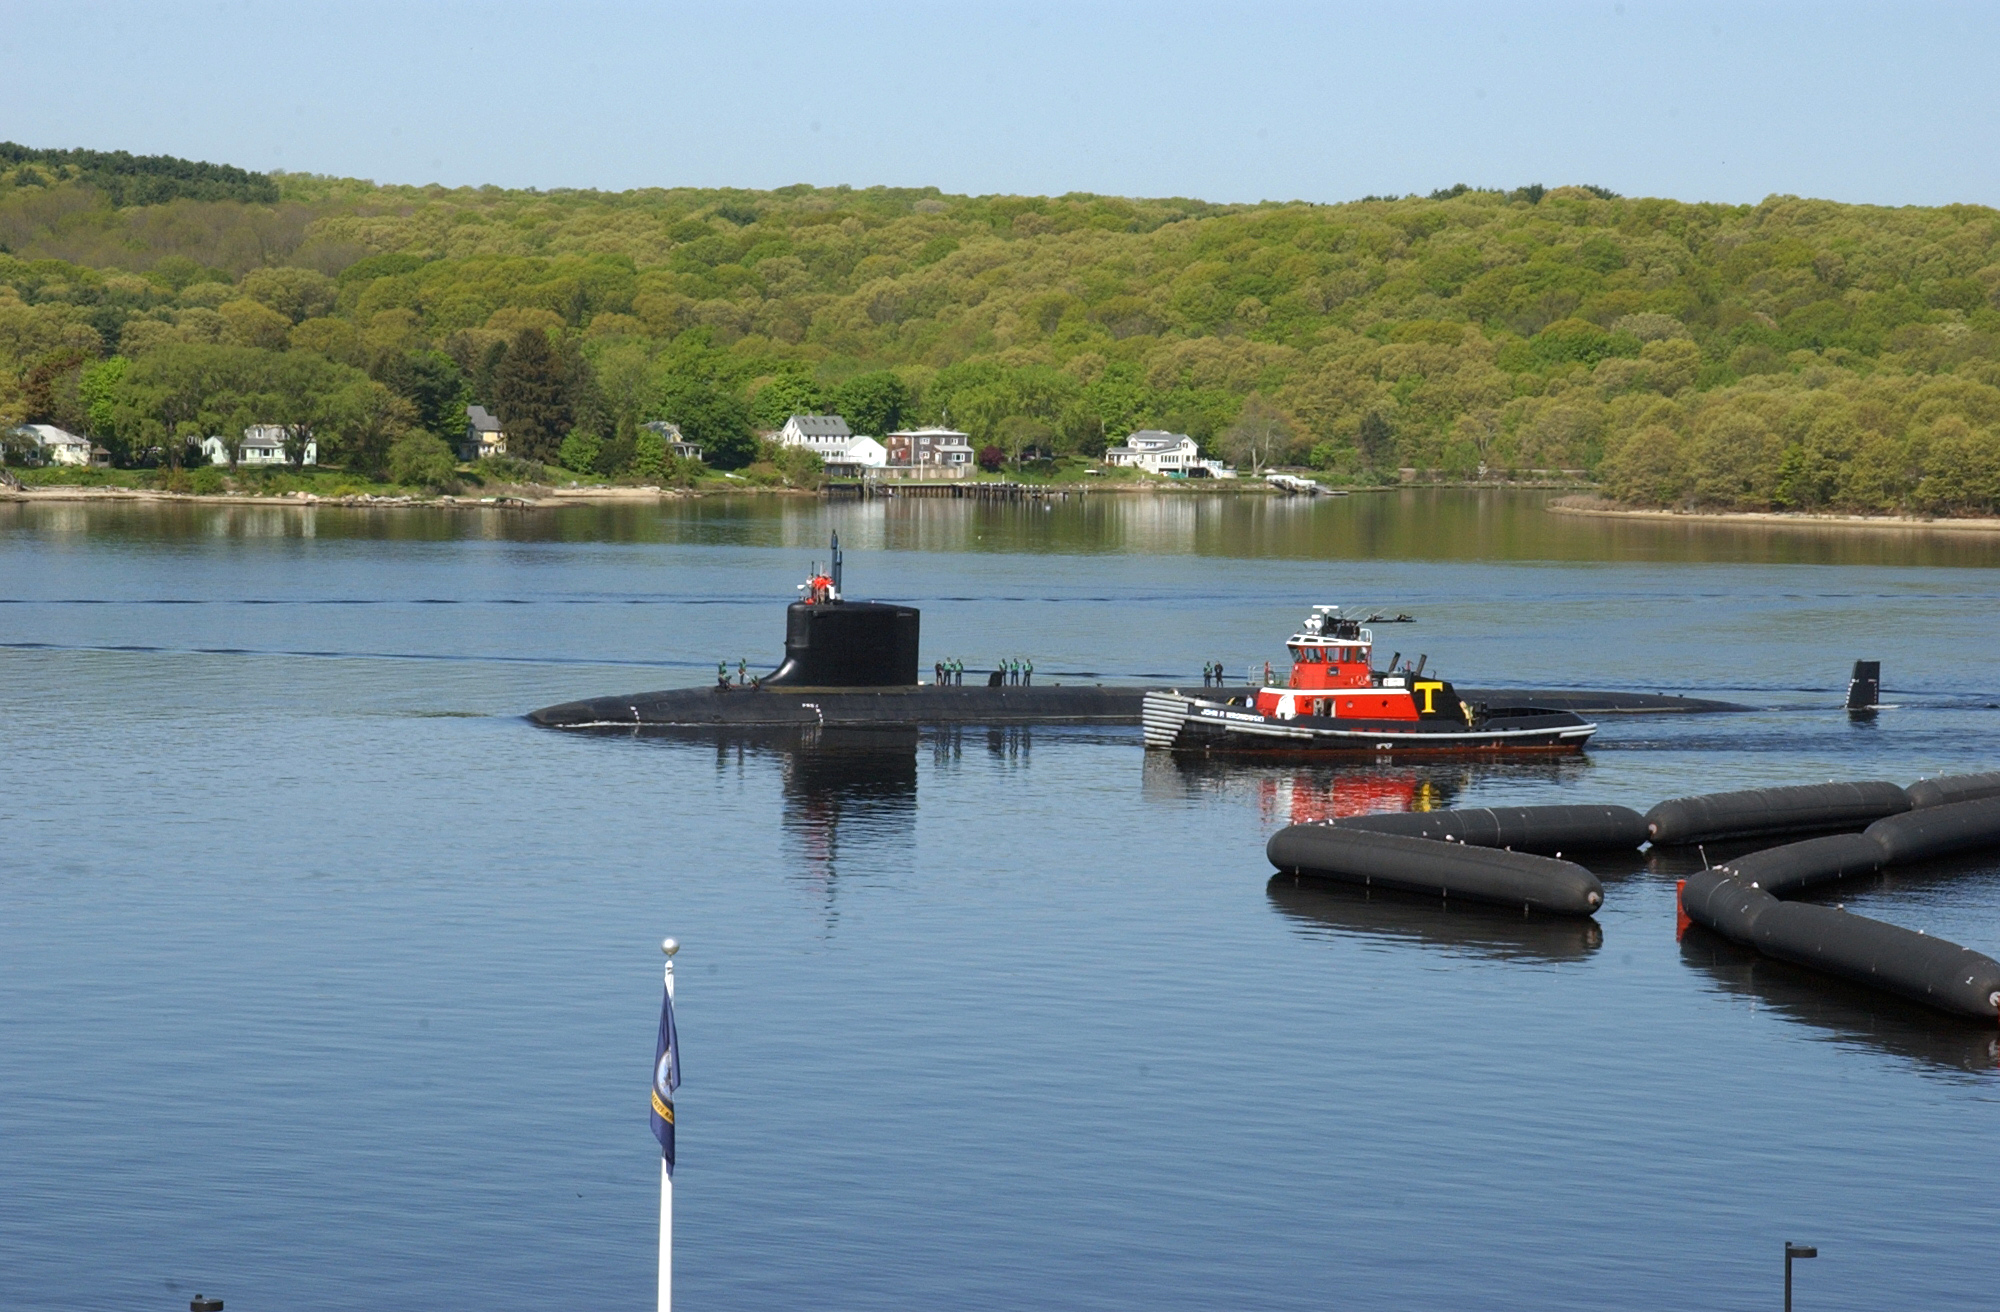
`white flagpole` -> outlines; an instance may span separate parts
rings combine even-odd
[[[658,1279],[658,1312],[671,1312],[672,1224],[672,1185],[670,1173],[664,1155],[660,1162],[661,1176],[660,1225]],[[667,996],[671,1002],[674,995],[674,967],[672,958],[679,946],[674,938],[666,938],[661,945],[666,958],[664,969],[664,983]]]

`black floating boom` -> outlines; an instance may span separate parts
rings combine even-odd
[[[2000,772],[1939,777],[1921,780],[1905,789],[1913,809],[1921,809],[1983,798],[2000,796]]]
[[[1951,942],[1818,904],[1783,902],[1722,868],[1690,875],[1681,893],[1681,906],[1690,919],[1766,955],[1890,991],[1947,1011],[1988,1020],[2000,1014],[2000,962]]]
[[[1455,842],[1488,848],[1510,848],[1536,853],[1594,849],[1635,849],[1648,840],[1646,820],[1628,807],[1607,805],[1549,805],[1387,813],[1340,818],[1332,823],[1339,828]]]
[[[1878,871],[1885,862],[1883,848],[1865,834],[1848,833],[1814,838],[1752,853],[1734,859],[1724,867],[1742,881],[1776,896],[1849,877]]]
[[[1753,853],[1687,878],[1681,891],[1681,909],[1689,919],[1764,954],[1894,992],[1949,1012],[1982,1018],[2000,1016],[2000,962],[1948,941],[1822,905],[1780,902],[1778,895],[1888,866],[2000,846],[2000,795],[1925,807],[1876,820],[1862,833],[1824,836]]]
[[[1875,821],[1863,833],[1883,851],[1883,864],[1899,864],[2000,845],[2000,796],[1950,803]]]
[[[1670,799],[1655,806],[1645,816],[1651,842],[1657,845],[1681,845],[1731,838],[1861,828],[1881,818],[1910,810],[1912,801],[1902,788],[1885,780],[1757,789]]]
[[[1603,889],[1596,875],[1574,863],[1523,853],[1324,825],[1292,825],[1278,831],[1267,843],[1267,857],[1277,869],[1351,883],[1568,915],[1589,916],[1603,904]]]

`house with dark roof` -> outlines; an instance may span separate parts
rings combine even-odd
[[[814,450],[823,456],[846,447],[854,435],[843,417],[836,415],[792,415],[773,437],[779,444],[804,447]]]
[[[505,455],[507,451],[505,435],[499,420],[482,406],[472,405],[466,408],[467,425],[459,446],[460,459],[468,462]]]

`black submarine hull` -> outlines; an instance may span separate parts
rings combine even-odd
[[[1144,687],[1082,685],[1000,686],[915,685],[899,687],[772,688],[713,687],[671,690],[566,703],[532,712],[527,718],[540,726],[558,728],[594,728],[632,725],[693,727],[914,725],[977,724],[1137,724]]]
[[[1108,685],[799,687],[702,687],[657,691],[576,701],[535,710],[527,719],[549,728],[815,726],[995,724],[1139,724],[1147,686]],[[1744,711],[1752,708],[1725,702],[1637,693],[1567,691],[1561,695],[1562,706],[1547,705],[1558,698],[1548,693],[1482,690],[1474,694],[1484,700],[1520,704],[1529,699],[1547,709],[1605,715]],[[1221,700],[1253,696],[1254,688],[1201,689],[1201,696]]]

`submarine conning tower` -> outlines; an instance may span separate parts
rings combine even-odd
[[[842,559],[837,534],[832,537],[829,574],[816,574],[801,590],[807,595],[788,607],[784,661],[774,673],[761,681],[761,686],[833,688],[914,686],[918,683],[919,613],[916,608],[887,603],[845,601],[840,594]]]
[[[914,686],[918,681],[919,612],[916,608],[888,603],[832,600],[795,602],[788,606],[784,661],[778,669],[762,681],[762,686],[827,687]]]

